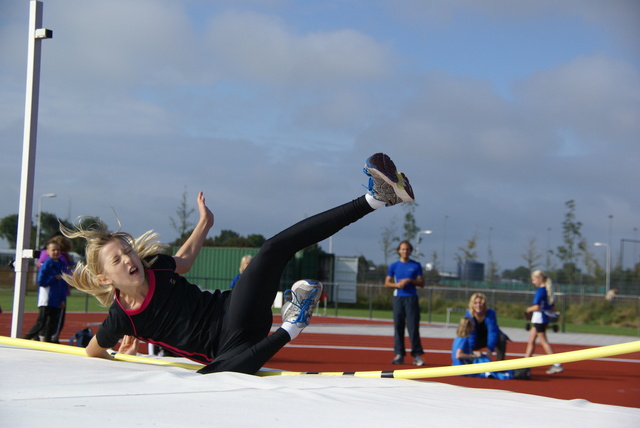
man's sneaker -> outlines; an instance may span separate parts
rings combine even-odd
[[[284,295],[285,301],[281,310],[282,318],[283,322],[295,323],[298,327],[303,328],[307,326],[317,303],[320,299],[323,290],[323,286],[321,282],[312,280],[300,280],[293,284],[292,288],[285,291]]]
[[[415,356],[414,359],[413,363],[414,365],[419,367],[424,365],[425,364],[421,356]]]
[[[557,364],[553,364],[546,372],[548,374],[552,374],[559,373],[563,372],[563,368],[562,365]]]
[[[404,357],[401,355],[397,354],[392,361],[392,365],[393,364],[399,365],[404,364]]]
[[[407,177],[402,173],[397,171],[395,164],[386,154],[380,153],[376,153],[367,159],[363,172],[370,177],[367,189],[375,199],[385,202],[388,207],[402,202],[414,201],[414,193]]]

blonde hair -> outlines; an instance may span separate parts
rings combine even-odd
[[[469,330],[468,330],[470,325],[473,325],[471,319],[466,317],[464,317],[460,319],[460,320],[456,333],[458,337],[468,337],[469,335]]]
[[[480,298],[486,310],[486,297],[483,293],[477,292],[471,295],[468,305],[469,311],[469,313],[473,316],[475,316],[474,307],[473,309],[475,298]]]
[[[246,255],[241,258],[241,259],[239,267],[239,273],[242,274],[251,261],[252,260],[252,256],[250,255]]]
[[[555,297],[554,296],[552,280],[541,270],[536,270],[532,272],[532,276],[537,276],[543,278],[545,289],[546,287],[548,301],[549,305],[553,305]]]
[[[100,253],[104,246],[114,240],[119,239],[134,250],[147,268],[154,262],[154,258],[145,263],[145,259],[164,252],[167,246],[159,242],[157,234],[151,230],[147,231],[137,239],[125,232],[119,231],[111,232],[103,221],[94,217],[82,217],[71,230],[60,223],[60,230],[68,239],[81,238],[86,239],[85,256],[85,263],[78,262],[72,274],[63,274],[64,280],[77,289],[92,295],[97,298],[102,306],[109,306],[113,302],[116,290],[115,286],[111,284],[103,284],[97,278],[103,271],[99,258]]]

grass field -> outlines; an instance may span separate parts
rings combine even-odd
[[[603,325],[565,323],[565,332],[578,333],[603,334],[633,336],[639,336],[639,328],[628,328]],[[107,308],[101,307],[96,299],[73,289],[67,301],[67,312],[107,312]],[[336,309],[330,304],[326,311],[327,316],[352,317],[382,319],[392,319],[392,312],[388,310],[373,310],[370,314],[369,310],[339,307],[336,315]],[[0,307],[6,312],[11,312],[13,305],[13,290],[0,289]],[[25,300],[25,312],[37,312],[37,295],[36,291],[29,291]],[[500,317],[499,321],[501,326],[505,327],[524,328],[524,319],[515,319]],[[421,320],[442,323],[446,322],[446,312],[438,313],[431,313],[431,318],[426,312],[422,314]],[[461,313],[453,313],[450,322],[456,323]]]

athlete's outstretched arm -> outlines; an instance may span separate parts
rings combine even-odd
[[[213,214],[206,205],[203,193],[199,192],[197,200],[200,217],[198,223],[190,236],[178,251],[174,257],[176,264],[176,272],[181,274],[189,271],[201,249],[205,239],[210,229],[214,223],[214,218]]]
[[[96,335],[95,337],[94,335],[85,349],[86,353],[89,357],[93,357],[109,359],[113,359],[113,357],[107,352],[108,348],[103,348],[98,344]]]

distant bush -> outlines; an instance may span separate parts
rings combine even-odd
[[[614,304],[604,301],[594,301],[587,304],[573,304],[568,307],[566,315],[567,321],[576,324],[586,324],[619,327],[636,327],[638,324],[638,310],[636,305],[632,304]]]

